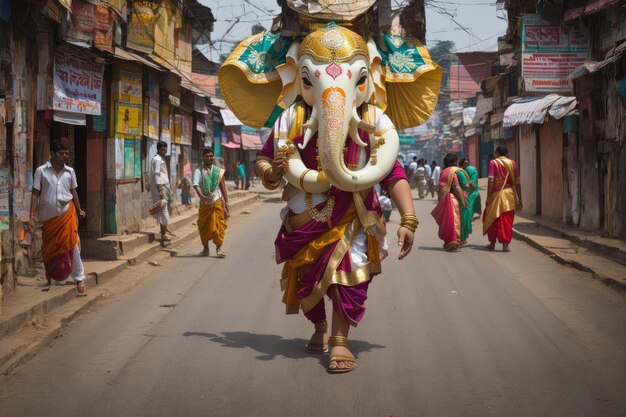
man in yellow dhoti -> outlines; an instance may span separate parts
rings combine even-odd
[[[193,186],[200,199],[199,214],[197,224],[203,246],[203,250],[199,255],[208,257],[210,253],[209,248],[209,242],[212,240],[216,246],[216,253],[218,258],[224,258],[225,254],[221,249],[224,239],[225,233],[227,226],[226,220],[229,216],[227,191],[224,179],[225,170],[214,165],[214,151],[210,146],[203,149],[203,164],[196,169],[193,178]]]

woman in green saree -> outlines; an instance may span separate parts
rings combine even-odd
[[[463,189],[467,194],[468,207],[462,209],[461,218],[461,245],[465,244],[469,236],[472,232],[472,221],[475,210],[475,206],[480,200],[480,195],[478,185],[478,173],[475,167],[469,165],[470,161],[468,158],[462,158],[459,163],[459,166],[465,171],[467,183]]]

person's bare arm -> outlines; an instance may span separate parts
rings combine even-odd
[[[86,217],[86,213],[81,209],[79,198],[76,190],[75,188],[71,190],[71,192],[73,197],[73,201],[76,208],[77,214],[82,218]]]
[[[516,183],[515,186],[516,194],[518,199],[517,202],[517,210],[520,211],[521,211],[523,207],[523,203],[521,189],[521,185],[520,183]]]
[[[415,214],[411,191],[409,183],[405,180],[399,180],[390,184],[387,189],[391,198],[395,204],[401,216],[405,214]],[[414,239],[414,232],[407,228],[400,226],[397,232],[398,245],[402,247],[398,259],[402,259],[408,255],[411,251]]]
[[[31,195],[30,212],[29,221],[29,225],[33,230],[38,219],[38,208],[41,191],[33,187]]]
[[[201,201],[203,201],[207,198],[202,192],[199,185],[196,185],[192,188],[194,188],[197,194]]]
[[[461,188],[459,184],[454,184],[452,190],[452,191],[460,203],[463,207],[467,207],[468,206],[468,202],[466,197],[465,194]]]
[[[224,205],[224,209],[225,217],[228,218],[229,216],[229,210],[228,199],[227,188],[224,180],[223,177],[220,181],[219,185],[222,195],[222,197]]]

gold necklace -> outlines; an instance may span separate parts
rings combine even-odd
[[[326,222],[329,228],[332,226],[331,222],[331,218],[335,202],[334,197],[328,197],[327,199],[326,206],[321,210],[317,210],[313,202],[312,193],[305,193],[305,200],[308,210],[310,216],[314,220],[318,222]]]

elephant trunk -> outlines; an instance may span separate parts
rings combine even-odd
[[[376,127],[364,123],[357,114],[356,109],[352,110],[354,100],[347,96],[341,88],[329,88],[323,92],[321,99],[318,103],[321,108],[319,121],[318,150],[321,168],[331,184],[342,190],[354,192],[368,189],[382,180],[392,168],[395,161],[399,146],[399,140],[394,130],[385,134],[385,142],[388,136],[390,143],[383,153],[376,158],[371,158],[362,169],[355,171],[349,170],[344,161],[344,149],[348,135],[360,146],[366,145],[358,136],[357,126],[373,133]]]

